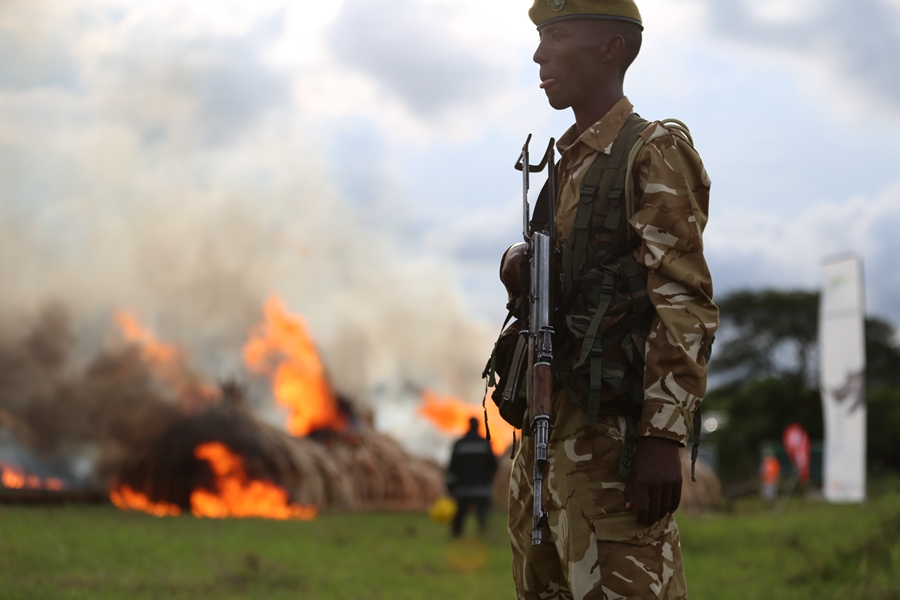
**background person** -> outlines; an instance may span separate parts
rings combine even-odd
[[[479,420],[474,417],[470,419],[468,432],[454,444],[447,474],[447,484],[448,490],[457,503],[457,511],[451,523],[451,530],[453,537],[459,537],[462,532],[466,515],[470,510],[474,509],[478,519],[480,533],[485,534],[487,519],[491,506],[492,484],[497,468],[497,461],[490,444],[478,432]]]

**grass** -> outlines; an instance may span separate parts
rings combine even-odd
[[[692,599],[727,598],[731,600],[792,600],[833,598],[900,599],[900,498],[893,496],[881,498],[865,506],[836,506],[814,501],[792,501],[777,518],[757,501],[743,501],[734,515],[719,514],[706,517],[680,518],[686,574]]]
[[[433,523],[424,515],[377,513],[321,516],[312,522],[278,522],[258,520],[213,521],[185,517],[161,519],[102,506],[0,507],[0,599],[192,599],[283,598],[346,599],[510,600],[514,599],[503,515],[495,513],[487,539],[480,546],[470,539],[466,546],[450,545],[446,526]],[[900,500],[891,494],[860,508],[797,500],[790,503],[782,515],[774,517],[756,501],[741,501],[733,514],[679,518],[691,599],[764,599],[845,598],[900,599]]]

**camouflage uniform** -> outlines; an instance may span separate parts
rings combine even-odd
[[[550,440],[546,506],[550,514],[544,545],[531,546],[533,448],[526,437],[516,456],[511,479],[509,529],[514,558],[514,576],[519,599],[553,599],[686,598],[678,529],[671,514],[650,526],[638,527],[634,512],[625,512],[625,481],[617,474],[626,424],[623,417],[600,417],[596,427],[585,427],[586,411],[574,405],[562,390],[555,395]],[[642,240],[634,256],[647,278],[647,291],[656,312],[647,342],[644,381],[645,398],[640,428],[641,435],[667,438],[685,445],[692,418],[706,391],[706,365],[704,356],[718,325],[718,311],[712,300],[712,282],[702,251],[702,232],[707,220],[710,183],[699,156],[685,138],[653,122],[640,134],[646,144],[636,159],[634,174],[637,208],[629,223]],[[623,97],[604,118],[578,137],[574,126],[560,138],[558,229],[560,244],[569,237],[578,204],[581,181],[597,152],[610,153],[614,140],[634,107]]]

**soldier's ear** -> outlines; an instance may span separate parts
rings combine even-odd
[[[608,34],[601,37],[601,42],[599,45],[600,59],[606,63],[616,62],[621,58],[624,53],[625,45],[625,40],[623,36],[619,34]]]

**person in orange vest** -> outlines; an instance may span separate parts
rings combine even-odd
[[[781,466],[771,449],[765,449],[761,467],[761,498],[768,504],[773,503],[777,497],[781,470]]]

